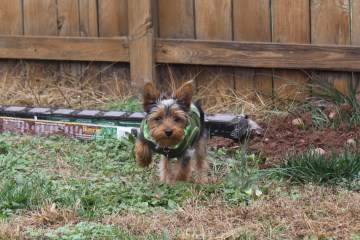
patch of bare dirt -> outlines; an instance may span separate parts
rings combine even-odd
[[[260,136],[254,136],[248,143],[248,150],[259,154],[266,159],[263,167],[268,167],[278,162],[289,154],[294,154],[303,152],[309,149],[322,148],[326,153],[339,152],[348,148],[353,150],[360,149],[360,125],[355,127],[351,127],[347,124],[340,124],[340,126],[336,128],[328,128],[319,130],[311,126],[311,117],[309,114],[305,114],[300,118],[289,116],[280,118],[274,118],[267,122],[263,122],[259,124],[264,130],[264,133]],[[215,147],[236,147],[238,144],[231,140],[219,137],[215,137],[209,141],[209,145]]]
[[[264,130],[263,136],[256,136],[250,141],[249,146],[250,151],[259,153],[265,156],[270,161],[276,162],[288,154],[300,153],[312,148],[321,148],[327,153],[344,151],[347,148],[356,149],[356,144],[360,139],[360,126],[352,127],[346,124],[342,124],[337,128],[328,128],[320,130],[310,127],[306,127],[310,124],[306,124],[306,115],[304,118],[305,127],[299,127],[293,124],[293,117],[280,118],[274,119],[267,123],[260,123]],[[349,145],[348,142],[351,139],[355,141],[355,145]]]

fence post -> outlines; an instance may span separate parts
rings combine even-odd
[[[154,46],[154,39],[155,35],[153,19],[154,7],[154,0],[129,0],[128,3],[129,31],[129,40],[130,62],[130,69],[131,83],[135,88],[139,89],[143,87],[144,83],[149,82],[155,82]]]

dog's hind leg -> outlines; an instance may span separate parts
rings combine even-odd
[[[175,177],[176,181],[188,181],[191,174],[191,165],[190,161],[192,157],[192,155],[189,150],[185,153],[185,155],[178,159],[177,163],[176,161],[175,170],[176,174]]]
[[[202,136],[196,144],[195,147],[195,164],[196,178],[196,182],[201,183],[203,184],[208,182],[208,178],[207,176],[208,172],[207,151],[207,138],[206,136]]]

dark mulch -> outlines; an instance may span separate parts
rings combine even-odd
[[[254,136],[248,143],[248,149],[250,152],[257,153],[264,157],[264,162],[263,167],[267,167],[280,162],[286,155],[291,154],[300,153],[312,148],[322,148],[327,153],[344,151],[347,147],[353,150],[359,150],[360,132],[360,126],[352,127],[346,124],[340,124],[340,126],[336,128],[328,128],[319,130],[311,127],[311,121],[305,113],[302,117],[306,127],[300,127],[292,125],[292,120],[297,117],[290,116],[281,118],[274,118],[267,122],[260,123],[260,126],[265,130],[262,136]],[[209,146],[220,147],[235,147],[239,145],[230,139],[218,138],[214,138],[209,141]],[[346,142],[350,139],[357,141],[357,145],[350,145]]]

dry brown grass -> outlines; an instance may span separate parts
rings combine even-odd
[[[103,65],[90,64],[81,68],[81,72],[68,70],[64,71],[63,69],[50,64],[47,70],[42,69],[38,74],[39,68],[38,63],[27,62],[9,65],[10,67],[0,68],[0,104],[10,105],[49,106],[79,108],[100,108],[110,102],[118,102],[130,97],[135,93],[129,85],[128,72],[123,71],[123,74],[117,74],[112,71],[113,64]],[[188,66],[190,70],[176,68],[165,66],[161,75],[162,80],[161,87],[164,90],[173,90],[186,81],[193,80],[197,86],[195,100],[201,100],[204,110],[211,113],[220,112],[245,113],[259,119],[271,112],[274,108],[283,109],[291,108],[297,97],[289,98],[285,101],[271,96],[267,96],[253,90],[241,90],[225,89],[218,86],[219,79],[234,77],[228,73],[216,72],[209,74],[201,71],[201,69],[196,70]],[[197,85],[197,79],[203,77],[202,74],[206,74],[208,78],[205,85]],[[283,96],[286,94],[278,92],[279,95]],[[293,89],[297,86],[293,84],[291,87]],[[285,91],[290,86],[284,86]]]
[[[189,68],[188,70],[180,69],[169,66],[163,66],[161,75],[163,79],[162,84],[162,89],[165,90],[169,89],[173,91],[186,81],[193,80],[196,86],[195,100],[200,100],[205,111],[211,113],[235,113],[237,114],[244,113],[257,119],[261,119],[274,113],[274,109],[278,109],[280,111],[286,111],[295,107],[299,99],[303,99],[305,90],[304,85],[288,80],[280,79],[289,83],[278,89],[274,96],[267,95],[253,89],[236,90],[232,89],[223,89],[218,83],[225,78],[232,78],[235,76],[230,72],[214,72],[213,74],[209,74],[209,72],[203,72],[199,69]],[[207,77],[206,84],[199,85],[197,81],[204,73]],[[274,76],[275,79],[281,78],[278,76]],[[292,88],[292,92],[288,90]]]
[[[56,106],[77,108],[94,107],[100,106],[107,102],[121,100],[133,94],[128,86],[129,83],[125,76],[122,80],[118,75],[108,76],[106,81],[101,80],[100,76],[110,69],[112,65],[101,66],[93,67],[91,64],[82,68],[82,73],[76,72],[74,74],[70,71],[62,71],[57,68],[53,69],[50,67],[41,73],[36,73],[38,70],[37,66],[25,63],[15,65],[10,65],[10,67],[0,69],[0,103],[6,105],[19,105],[42,106]]]
[[[306,236],[327,237],[335,236],[339,239],[349,239],[350,234],[360,233],[360,194],[355,192],[339,191],[327,188],[312,186],[300,187],[297,194],[271,195],[255,202],[249,206],[243,206],[232,207],[224,205],[221,201],[214,200],[205,204],[204,203],[190,202],[180,209],[171,213],[163,211],[146,215],[130,213],[117,214],[105,218],[103,222],[117,225],[133,234],[142,235],[153,233],[160,234],[166,229],[173,237],[177,232],[180,239],[234,239],[245,231],[250,232],[258,239],[277,239],[282,237],[291,239],[302,238]]]
[[[26,239],[26,230],[29,228],[48,228],[55,229],[66,224],[74,224],[78,222],[78,218],[76,213],[77,207],[76,205],[71,209],[61,209],[57,207],[54,203],[49,202],[39,209],[35,211],[25,213],[21,215],[14,216],[4,221],[0,221],[0,239]]]

